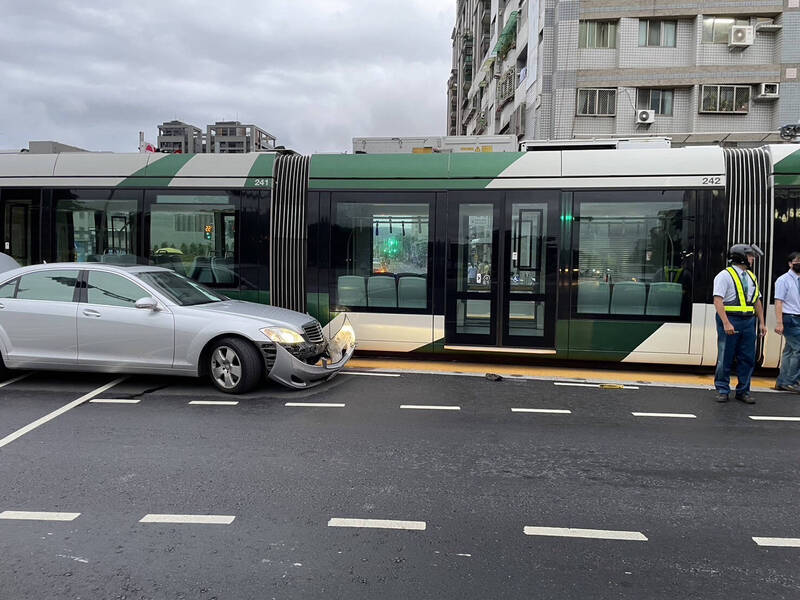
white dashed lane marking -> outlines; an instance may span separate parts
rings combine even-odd
[[[94,399],[89,402],[92,403],[118,404],[136,404],[140,403],[140,399],[127,399],[99,398]]]
[[[386,520],[370,519],[340,518],[331,518],[328,523],[329,527],[367,528],[408,530],[425,531],[427,522],[421,521]]]
[[[648,541],[646,537],[640,532],[587,529],[562,528],[556,527],[540,527],[526,526],[524,529],[524,535],[534,536],[561,537],[614,540],[635,541]]]
[[[668,413],[632,412],[631,414],[636,417],[644,417],[667,418],[680,418],[693,419],[697,418],[696,415],[687,413]]]
[[[400,377],[402,374],[394,373],[365,372],[341,371],[340,370],[339,374],[344,375],[369,376],[380,377]]]
[[[511,412],[520,413],[530,413],[553,414],[571,414],[572,410],[560,409],[546,409],[524,408],[511,408]]]
[[[187,404],[192,405],[215,406],[235,406],[240,403],[237,401],[191,401]]]
[[[306,403],[292,402],[288,402],[284,404],[287,407],[306,407],[329,408],[344,408],[346,404],[342,403]]]
[[[400,407],[401,409],[422,410],[433,410],[456,411],[460,411],[462,407],[458,406],[430,405],[401,405]]]
[[[752,539],[757,545],[767,547],[791,547],[800,548],[800,538],[785,538],[763,537],[753,537]]]
[[[0,440],[0,448],[10,443],[33,430],[55,418],[103,393],[112,387],[125,380],[125,377],[121,377],[110,382],[90,392],[33,422]]]
[[[31,374],[32,373],[27,373],[22,375],[21,375],[12,379],[0,383],[0,388],[2,388],[17,382],[26,378],[30,376]]]
[[[201,515],[179,514],[147,514],[138,522],[144,523],[179,524],[199,524],[230,525],[234,520],[236,516],[226,515]]]
[[[796,422],[800,422],[800,417],[794,416],[749,416],[750,420],[761,421],[777,421]]]
[[[51,512],[16,511],[4,511],[0,513],[0,519],[9,520],[25,520],[48,521],[72,521],[79,517],[81,513]]]

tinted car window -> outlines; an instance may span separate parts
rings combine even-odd
[[[0,298],[14,298],[16,290],[17,279],[15,279],[1,286],[0,287]]]
[[[17,295],[17,299],[42,300],[72,302],[74,290],[78,276],[78,270],[52,270],[36,272],[24,275],[20,279]]]
[[[139,278],[165,295],[178,305],[188,306],[222,301],[228,299],[224,296],[211,291],[200,284],[194,281],[170,271],[160,271],[156,272],[143,272],[136,274]]]
[[[140,287],[121,276],[110,273],[90,271],[88,279],[88,303],[93,304],[134,308],[137,300],[150,296]]]

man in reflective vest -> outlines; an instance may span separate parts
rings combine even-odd
[[[713,289],[718,339],[718,355],[715,382],[718,402],[728,402],[730,392],[730,376],[734,360],[737,360],[737,375],[738,379],[735,395],[736,399],[749,404],[755,403],[750,394],[750,383],[755,364],[756,336],[766,336],[763,306],[759,287],[754,273],[750,270],[756,255],[763,256],[763,252],[756,246],[737,244],[730,248],[728,256],[730,265],[715,277]]]

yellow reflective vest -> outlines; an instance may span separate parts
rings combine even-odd
[[[755,292],[751,303],[748,303],[739,273],[735,268],[731,266],[726,269],[732,278],[735,286],[738,300],[737,304],[727,305],[724,306],[726,313],[751,315],[755,313],[755,303],[760,297],[760,291],[757,280],[754,274],[748,270],[747,272],[755,284]]]

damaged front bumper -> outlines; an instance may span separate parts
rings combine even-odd
[[[268,365],[267,377],[272,380],[291,388],[304,389],[318,385],[332,378],[345,366],[352,356],[356,346],[355,334],[349,321],[345,320],[344,324],[337,334],[327,341],[323,357],[315,364],[309,364],[298,358],[280,344],[274,344],[274,358],[270,369]]]

